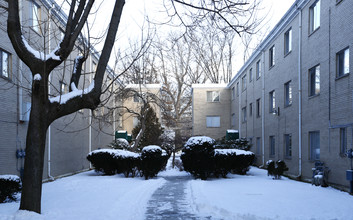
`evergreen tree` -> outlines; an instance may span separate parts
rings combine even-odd
[[[161,136],[163,132],[163,128],[162,128],[158,118],[155,112],[152,107],[148,104],[147,109],[144,120],[145,122],[145,127],[143,135],[142,133],[142,138],[140,142],[138,144],[138,148],[142,150],[142,147],[150,145],[158,145],[158,147],[161,143],[160,136]],[[140,120],[137,126],[132,130],[132,134],[135,139],[140,132],[142,127],[141,122],[143,120]]]

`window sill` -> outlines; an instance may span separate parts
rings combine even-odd
[[[275,67],[275,64],[269,67],[269,71]]]
[[[0,78],[5,80],[9,82],[12,82],[11,78],[0,75]]]
[[[292,160],[292,157],[290,156],[285,156],[285,159],[288,160]]]
[[[349,76],[349,73],[346,73],[346,74],[339,76],[335,78],[336,81],[346,77]]]
[[[320,29],[320,26],[315,29],[316,30],[311,31],[309,35],[307,36],[309,37],[315,33]]]
[[[292,106],[292,102],[291,104],[284,105],[284,108],[287,108]]]
[[[340,4],[343,0],[337,0],[336,2],[336,6]]]
[[[312,99],[316,97],[320,96],[320,92],[319,94],[316,94],[308,97],[308,99]]]
[[[290,50],[290,51],[285,54],[284,53],[284,58],[291,54],[292,50]]]

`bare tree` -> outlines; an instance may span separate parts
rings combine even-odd
[[[85,108],[94,110],[100,102],[100,97],[102,93],[102,86],[107,64],[114,44],[125,0],[116,0],[103,49],[99,59],[92,84],[86,89],[79,91],[77,85],[71,85],[73,91],[64,96],[50,98],[48,90],[50,73],[67,59],[72,51],[92,9],[94,0],[72,0],[62,41],[54,51],[48,55],[41,56],[39,52],[30,47],[23,36],[21,26],[19,15],[19,4],[18,0],[8,1],[8,14],[7,29],[8,35],[15,50],[20,59],[27,65],[31,72],[33,77],[31,102],[32,104],[26,142],[26,152],[25,167],[23,179],[23,185],[20,209],[41,213],[41,197],[44,154],[47,129],[52,122],[59,118]],[[78,79],[72,79],[74,83]]]

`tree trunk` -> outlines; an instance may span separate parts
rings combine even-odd
[[[20,209],[23,210],[33,211],[41,214],[41,199],[42,181],[43,173],[44,157],[46,138],[46,134],[48,126],[47,115],[47,108],[45,104],[45,87],[39,86],[34,82],[32,97],[32,105],[31,109],[26,141],[26,153],[24,169],[23,183],[23,187],[22,191]]]

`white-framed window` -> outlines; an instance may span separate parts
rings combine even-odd
[[[11,56],[10,54],[5,51],[1,49],[0,50],[0,76],[4,77],[5,78],[11,78],[10,70]]]
[[[236,94],[238,98],[239,95],[239,82],[237,82],[236,87]]]
[[[249,82],[252,82],[253,75],[253,71],[252,68],[250,68],[249,73]]]
[[[310,69],[309,70],[309,96],[311,96],[318,95],[320,92],[320,65],[318,65]]]
[[[235,127],[236,123],[236,118],[234,112],[231,116],[231,126],[234,127]]]
[[[62,94],[62,95],[67,93],[68,91],[68,87],[66,83],[62,81],[60,81],[60,94]]]
[[[284,86],[285,96],[285,100],[284,98],[285,102],[284,105],[287,106],[291,105],[292,103],[292,87],[291,83],[292,84],[290,80],[289,82],[285,83]]]
[[[220,96],[219,91],[207,91],[207,102],[219,102],[220,100]]]
[[[275,155],[275,136],[269,136],[270,153],[270,157],[276,156]]]
[[[242,91],[246,90],[246,76],[245,74],[242,78]]]
[[[249,106],[249,117],[252,117],[253,111],[253,103],[250,103]]]
[[[275,94],[275,90],[274,90],[270,92],[269,95],[269,112],[272,113],[275,111],[276,107],[276,103],[275,99],[276,101]]]
[[[339,77],[340,77],[349,73],[349,48],[345,48],[336,54],[336,76]]]
[[[340,155],[343,156],[346,154],[347,148],[347,128],[340,128]]]
[[[139,124],[139,120],[137,116],[133,116],[133,126],[134,128]]]
[[[292,134],[285,134],[284,137],[285,153],[285,157],[290,159],[292,156]]]
[[[257,79],[261,77],[261,60],[258,60],[256,64],[256,77]]]
[[[309,132],[309,140],[310,154],[309,159],[312,160],[320,160],[320,131],[311,131],[313,132]]]
[[[207,116],[206,119],[206,126],[209,128],[213,128],[220,127],[220,116]]]
[[[256,100],[256,117],[260,117],[261,115],[261,99],[260,98]]]
[[[320,0],[317,0],[315,3],[310,6],[309,11],[310,16],[309,21],[310,33],[314,32],[314,31],[320,27],[320,9],[321,5],[320,4]]]
[[[274,66],[275,64],[275,46],[273,45],[269,50],[269,66],[270,68]]]
[[[261,139],[262,138],[258,137],[256,139],[256,154],[259,155],[260,155],[261,151]]]
[[[285,55],[292,51],[292,28],[291,28],[287,30],[284,35],[284,55]]]
[[[246,122],[247,120],[247,110],[246,106],[242,108],[242,122]]]
[[[38,33],[40,33],[40,29],[41,13],[41,9],[39,5],[34,1],[33,0],[29,2],[30,6],[30,11],[29,15],[30,17],[31,27]]]

